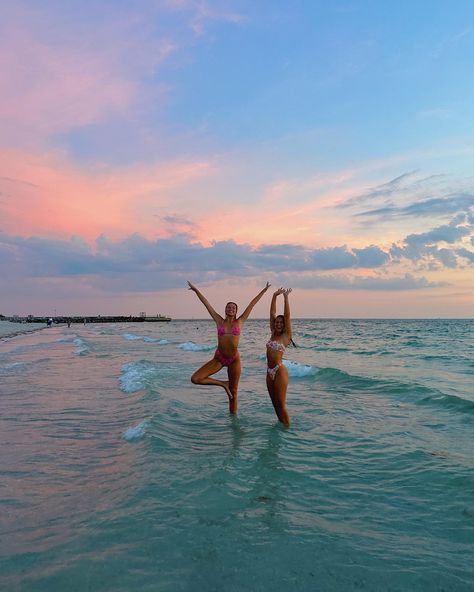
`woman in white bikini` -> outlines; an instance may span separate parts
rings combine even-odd
[[[283,355],[287,346],[292,342],[292,333],[289,300],[290,289],[279,288],[273,295],[270,308],[270,317],[271,339],[266,343],[267,357],[267,366],[266,382],[268,391],[278,419],[286,426],[290,426],[290,418],[286,406],[286,397],[288,382],[288,371],[282,362]],[[284,314],[276,316],[276,302],[277,298],[282,293],[284,297]]]
[[[248,305],[242,314],[237,319],[237,304],[228,301],[225,308],[225,318],[218,314],[197,287],[188,281],[189,289],[195,292],[199,299],[203,303],[210,315],[216,323],[218,344],[213,358],[196,371],[191,378],[192,383],[200,385],[213,385],[222,387],[226,392],[229,399],[229,411],[233,414],[237,413],[238,398],[238,387],[241,371],[240,355],[238,350],[241,328],[248,318],[253,308],[266,292],[270,286],[269,282]],[[227,368],[228,381],[221,380],[210,377],[224,367]]]

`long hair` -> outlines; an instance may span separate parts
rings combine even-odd
[[[285,319],[284,315],[280,315],[282,314],[275,316],[275,321],[278,318],[282,319],[285,326]],[[293,340],[294,339],[290,338],[290,343],[296,348],[297,346]]]

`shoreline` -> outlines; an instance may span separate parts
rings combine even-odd
[[[44,324],[31,323],[33,324],[24,323],[26,324],[7,321],[0,321],[0,341],[3,341],[19,335],[22,335],[38,331],[48,327]]]

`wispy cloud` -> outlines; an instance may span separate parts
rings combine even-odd
[[[212,166],[209,162],[189,161],[179,161],[156,164],[138,164],[120,168],[99,166],[92,170],[74,166],[69,160],[54,152],[38,154],[21,151],[0,150],[0,171],[8,171],[17,179],[16,183],[0,178],[0,191],[10,195],[9,199],[0,205],[0,211],[3,231],[26,235],[33,234],[40,225],[46,236],[69,236],[73,234],[83,235],[89,241],[105,231],[114,236],[123,236],[129,234],[131,229],[140,228],[144,234],[154,236],[167,231],[169,225],[157,222],[171,213],[183,215],[178,211],[183,205],[177,191],[210,174]]]
[[[357,216],[394,217],[430,216],[449,215],[461,212],[467,212],[474,204],[474,194],[455,194],[444,197],[440,197],[428,199],[417,202],[401,207],[391,206],[365,211],[357,214]]]
[[[176,42],[164,35],[153,38],[145,15],[131,19],[122,19],[119,12],[110,15],[105,26],[89,22],[87,26],[78,19],[68,25],[67,34],[58,22],[57,29],[49,29],[47,35],[42,26],[44,16],[33,10],[10,7],[0,27],[0,129],[2,142],[18,146],[21,142],[30,144],[44,141],[53,135],[125,115],[142,107],[147,81],[159,65],[177,50]],[[152,94],[156,106],[159,86],[155,84]],[[52,21],[58,15],[51,11]],[[52,8],[45,6],[45,14]]]
[[[455,113],[454,108],[442,107],[436,107],[432,108],[429,108],[422,110],[418,113],[418,117],[425,119],[442,120],[446,120],[452,117]]]
[[[318,289],[370,291],[378,292],[381,291],[391,291],[420,290],[438,288],[448,285],[448,282],[430,281],[424,277],[419,275],[416,277],[411,274],[407,273],[403,275],[388,277],[382,275],[376,276],[320,275],[314,275],[310,277],[288,277],[288,280],[297,288],[312,290]]]
[[[171,214],[160,218],[163,223],[170,233],[171,234],[186,234],[191,238],[195,237],[195,233],[198,229],[198,225],[187,217],[181,215]]]
[[[338,208],[347,208],[368,201],[373,201],[374,199],[387,198],[393,194],[399,192],[405,185],[408,180],[412,182],[414,176],[418,171],[415,170],[410,172],[404,173],[389,181],[373,188],[362,194],[358,195],[338,204]]]
[[[427,198],[430,194],[443,192],[446,193],[452,191],[452,187],[458,184],[459,180],[450,179],[446,174],[434,174],[422,177],[417,169],[398,176],[390,181],[376,186],[346,200],[340,202],[337,206],[339,208],[353,208],[365,204],[381,203],[388,207],[407,200],[413,201]]]
[[[25,185],[32,187],[39,187],[34,183],[33,183],[19,179],[16,179],[5,176],[1,176],[3,177],[0,177],[0,182],[5,182],[10,183],[14,185],[16,184]]]
[[[171,10],[186,12],[189,16],[189,26],[196,36],[200,36],[204,34],[208,25],[213,22],[226,22],[238,24],[247,20],[246,15],[225,8],[223,2],[206,2],[203,0],[164,0],[163,6]]]

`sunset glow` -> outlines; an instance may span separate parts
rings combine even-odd
[[[300,2],[296,8],[283,3],[161,1],[119,5],[108,1],[91,7],[75,2],[64,5],[48,0],[40,5],[28,0],[6,6],[0,28],[0,269],[4,280],[0,294],[0,314],[136,314],[141,310],[183,318],[205,315],[186,289],[186,279],[194,281],[220,307],[229,299],[244,302],[267,281],[293,288],[294,317],[472,317],[474,312],[474,262],[473,91],[470,73],[474,51],[471,2],[458,2],[454,11],[444,4],[398,7],[396,14],[370,2]],[[267,315],[267,301],[256,307],[255,316]]]

